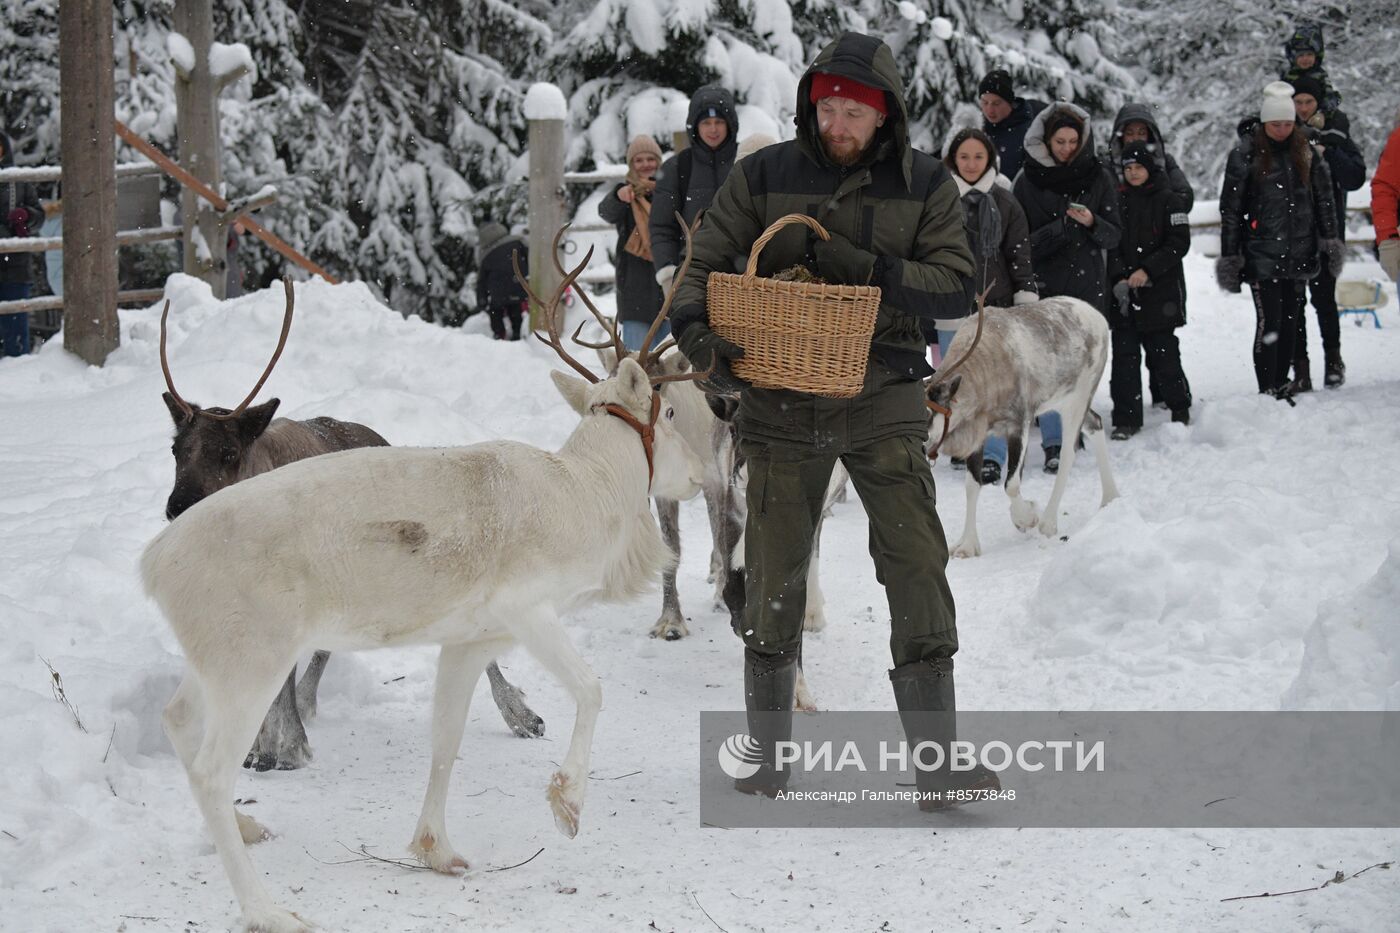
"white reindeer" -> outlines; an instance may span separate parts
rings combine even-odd
[[[410,850],[436,871],[455,874],[468,866],[449,841],[445,821],[446,793],[475,685],[489,661],[514,644],[522,645],[568,689],[577,706],[569,751],[546,791],[558,827],[569,838],[578,832],[592,738],[601,700],[601,684],[569,640],[559,615],[593,601],[626,599],[647,590],[672,558],[650,513],[650,495],[687,499],[699,490],[701,464],[675,433],[646,372],[633,361],[623,361],[616,376],[601,381],[562,349],[556,325],[558,299],[588,263],[587,256],[543,305],[550,323],[548,342],[587,382],[553,371],[554,383],[583,419],[557,454],[507,441],[451,449],[365,448],[303,460],[233,485],[189,509],[149,543],[140,563],[145,586],[168,620],[187,658],[186,673],[163,717],[250,930],[281,933],[308,931],[309,925],[271,900],[242,844],[266,835],[261,826],[233,810],[233,784],[244,754],[293,660],[312,645],[341,651],[424,643],[441,645],[434,696],[431,775]]]
[[[1102,314],[1086,302],[1062,295],[1011,308],[979,308],[977,327],[963,326],[949,346],[949,356],[960,354],[955,362],[939,370],[926,385],[930,412],[930,458],[941,452],[966,459],[966,516],[963,534],[951,556],[972,557],[981,554],[976,522],[982,447],[991,432],[1008,438],[1008,461],[1005,480],[1012,521],[1023,532],[1038,526],[1045,536],[1056,536],[1059,504],[1075,458],[1076,441],[1082,429],[1093,445],[1101,479],[1101,507],[1119,495],[1110,470],[1101,417],[1089,407],[1106,365],[1109,349],[1109,328]],[[1048,412],[1061,413],[1066,443],[1052,492],[1043,513],[1038,515],[1035,503],[1020,497],[1025,445],[1034,418]]]

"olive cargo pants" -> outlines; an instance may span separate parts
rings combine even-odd
[[[870,519],[869,549],[874,560],[877,579],[886,589],[891,619],[890,646],[894,667],[935,657],[951,657],[957,650],[954,601],[945,575],[949,549],[936,510],[932,473],[918,438],[891,437],[857,449],[838,451],[740,441],[748,468],[744,631],[737,633],[752,651],[770,656],[795,653],[800,649],[806,601],[806,579],[816,525],[832,470],[838,457],[845,466]]]

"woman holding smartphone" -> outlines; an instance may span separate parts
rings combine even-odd
[[[1106,266],[1107,251],[1117,246],[1121,236],[1116,182],[1094,151],[1088,113],[1072,104],[1058,101],[1036,115],[1025,136],[1025,160],[1012,189],[1024,210],[1029,224],[1033,267],[1041,298],[1067,294],[1090,303],[1107,317],[1109,312]],[[1046,473],[1058,471],[1061,440],[1059,415],[1042,415],[1040,421]]]

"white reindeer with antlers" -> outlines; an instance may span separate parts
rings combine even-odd
[[[967,506],[963,536],[951,552],[953,557],[972,557],[982,553],[975,523],[982,449],[989,432],[1008,438],[1008,461],[1005,480],[1012,521],[1022,532],[1038,527],[1048,537],[1058,533],[1058,508],[1075,459],[1076,440],[1082,428],[1093,446],[1100,473],[1103,506],[1118,495],[1110,469],[1101,418],[1090,406],[1108,359],[1110,330],[1102,314],[1086,302],[1062,295],[1011,308],[984,308],[980,299],[977,327],[963,326],[949,347],[949,355],[958,354],[957,360],[931,377],[926,386],[930,420],[930,458],[942,451],[967,460],[966,494]],[[1033,418],[1049,411],[1063,414],[1066,443],[1052,492],[1043,514],[1020,495],[1024,449]]]
[[[573,695],[577,713],[568,751],[546,794],[561,832],[572,838],[578,829],[602,687],[560,624],[559,614],[594,601],[627,599],[647,589],[672,557],[662,541],[649,507],[651,494],[684,500],[698,493],[701,465],[678,437],[646,371],[629,359],[603,381],[564,351],[555,313],[561,296],[589,262],[586,256],[546,301],[547,343],[587,381],[552,372],[557,387],[582,419],[556,454],[509,441],[446,449],[364,448],[307,459],[237,483],[191,507],[148,544],[140,565],[147,592],[159,605],[187,656],[186,674],[164,714],[165,723],[250,929],[280,933],[308,931],[306,922],[272,902],[242,844],[266,831],[232,807],[234,777],[266,709],[294,659],[310,646],[351,650],[413,644],[441,644],[434,698],[431,776],[410,850],[439,873],[463,872],[468,865],[447,839],[445,799],[474,687],[488,662],[512,645],[523,645]]]

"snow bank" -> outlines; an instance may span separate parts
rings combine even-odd
[[[1400,537],[1390,541],[1387,554],[1372,578],[1350,596],[1324,604],[1306,637],[1303,661],[1298,676],[1283,698],[1284,709],[1325,710],[1400,710],[1400,585]]]

